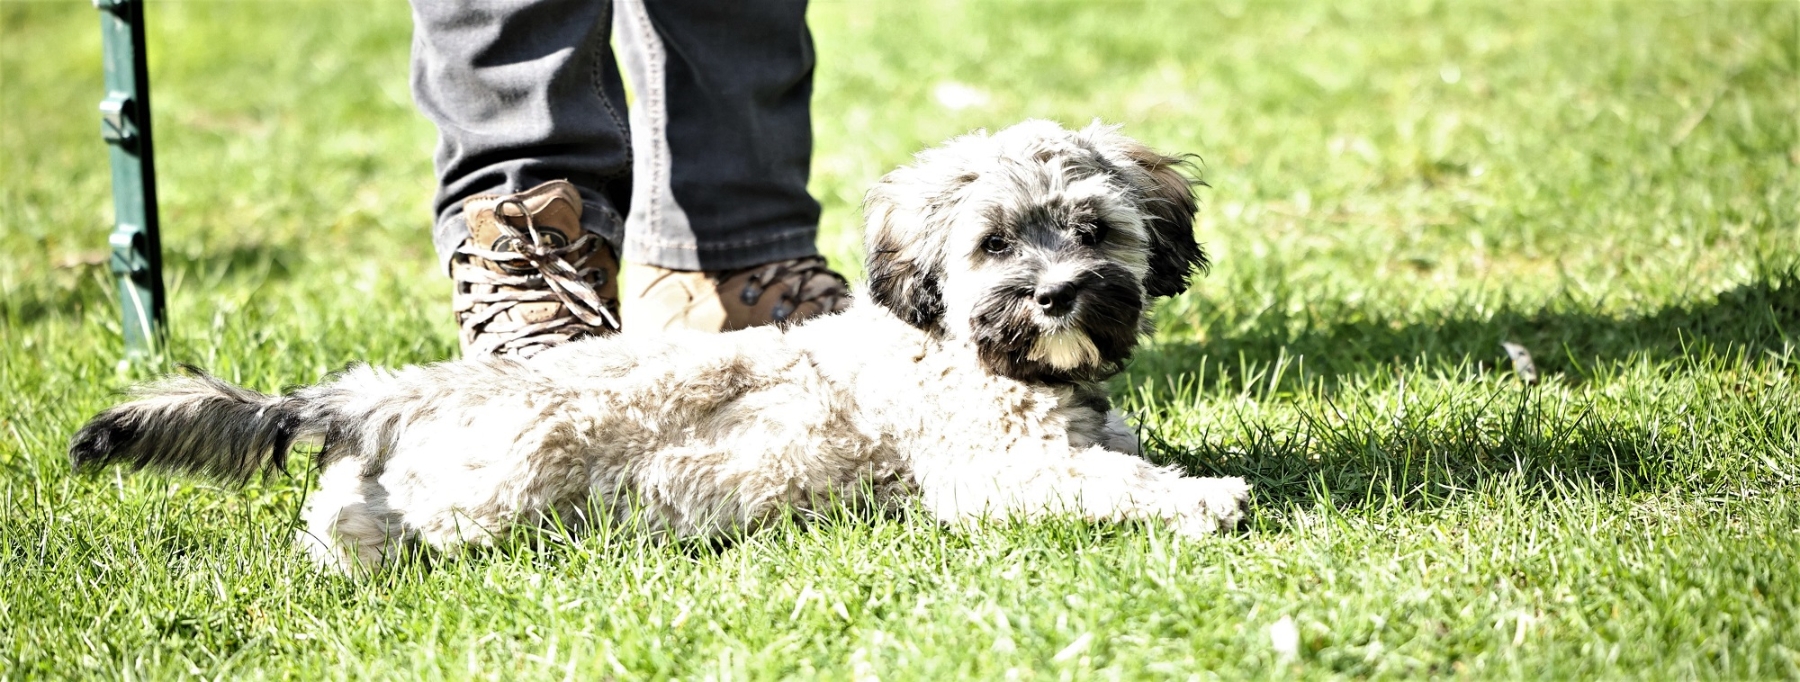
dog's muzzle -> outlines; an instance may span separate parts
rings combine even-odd
[[[1041,313],[1052,318],[1063,318],[1074,310],[1081,289],[1076,282],[1066,280],[1049,283],[1040,283],[1034,293],[1034,299]]]
[[[973,336],[986,366],[995,373],[1024,381],[1058,382],[1090,380],[1114,374],[1135,346],[1144,299],[1142,291],[1129,271],[1113,263],[1080,264],[1061,263],[1019,277],[996,288],[976,306],[972,320]]]

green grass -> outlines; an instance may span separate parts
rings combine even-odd
[[[0,1],[0,677],[630,678],[651,677],[1118,678],[1397,677],[1800,677],[1800,123],[1800,4],[1771,1],[1280,2],[1118,1],[816,2],[811,13],[819,51],[814,192],[826,204],[824,250],[855,272],[857,204],[865,187],[916,150],[967,130],[1041,116],[1078,124],[1098,116],[1161,148],[1200,154],[1209,183],[1197,230],[1218,261],[1208,278],[1160,310],[1161,329],[1114,392],[1143,422],[1156,458],[1254,481],[1257,500],[1245,534],[1181,542],[1158,530],[1061,522],[954,533],[913,515],[780,527],[723,549],[602,536],[404,566],[359,583],[317,573],[289,548],[307,469],[236,490],[147,476],[72,476],[61,450],[78,423],[166,365],[124,366],[104,251],[111,190],[94,110],[101,89],[96,15],[86,1]],[[167,355],[265,390],[311,381],[356,359],[396,365],[453,355],[447,284],[435,270],[427,234],[432,129],[411,107],[406,81],[409,17],[400,2],[152,2],[150,44],[172,329]],[[1499,342],[1530,347],[1544,380],[1528,387],[1512,376]],[[982,91],[986,104],[950,111],[934,98],[947,82]],[[1301,634],[1293,657],[1273,650],[1268,627],[1287,615]]]

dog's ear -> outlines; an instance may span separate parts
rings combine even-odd
[[[943,331],[944,304],[941,281],[944,275],[942,248],[924,231],[925,207],[916,200],[917,188],[909,176],[916,169],[902,168],[886,176],[870,190],[864,202],[867,287],[872,300],[912,326],[935,334]]]
[[[1150,273],[1145,283],[1147,293],[1152,296],[1163,297],[1178,295],[1188,289],[1190,277],[1194,270],[1206,268],[1209,264],[1207,256],[1194,238],[1193,223],[1197,209],[1197,203],[1193,187],[1198,184],[1180,171],[1193,165],[1185,158],[1164,155],[1133,141],[1125,150],[1128,157],[1147,174],[1148,184],[1139,188],[1146,204],[1146,212],[1155,218],[1147,227],[1151,242],[1149,259]]]
[[[1194,171],[1189,157],[1165,155],[1116,132],[1116,127],[1097,123],[1082,131],[1116,163],[1129,164],[1121,173],[1143,198],[1145,211],[1151,219],[1146,226],[1150,240],[1149,273],[1145,281],[1146,293],[1158,297],[1174,296],[1187,290],[1192,272],[1209,266],[1209,260],[1193,234],[1193,221],[1198,207],[1193,186],[1206,186],[1203,181],[1192,179],[1182,171]]]

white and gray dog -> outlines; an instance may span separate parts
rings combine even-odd
[[[392,370],[357,365],[318,385],[271,397],[197,373],[165,379],[93,419],[74,436],[69,452],[76,466],[123,464],[244,481],[260,470],[282,467],[295,441],[319,443],[320,489],[306,505],[301,541],[319,563],[349,571],[376,566],[409,542],[445,549],[490,543],[516,529],[546,524],[626,524],[679,538],[731,535],[795,510],[872,493],[879,505],[910,498],[946,523],[1070,514],[1094,520],[1145,520],[1191,535],[1212,533],[1239,520],[1249,487],[1238,478],[1195,478],[1139,458],[1136,437],[1110,407],[1101,381],[1118,372],[1144,332],[1153,300],[1182,292],[1206,258],[1191,234],[1196,201],[1181,164],[1099,123],[1076,132],[1032,120],[991,135],[976,132],[926,152],[877,183],[865,200],[868,287],[850,310],[794,326],[713,334],[625,335],[567,343],[527,359],[470,359]]]

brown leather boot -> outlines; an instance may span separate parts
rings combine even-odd
[[[811,256],[740,269],[714,272],[680,271],[632,263],[626,265],[626,322],[633,333],[687,328],[705,331],[728,331],[763,325],[796,323],[814,316],[841,311],[851,304],[846,279],[831,269],[823,257]]]
[[[516,194],[472,196],[463,203],[463,212],[472,236],[453,253],[450,272],[455,284],[453,300],[464,356],[503,355],[526,358],[546,348],[584,336],[613,334],[619,330],[616,275],[619,267],[612,249],[599,237],[581,228],[582,201],[578,192],[569,182],[558,179]]]

